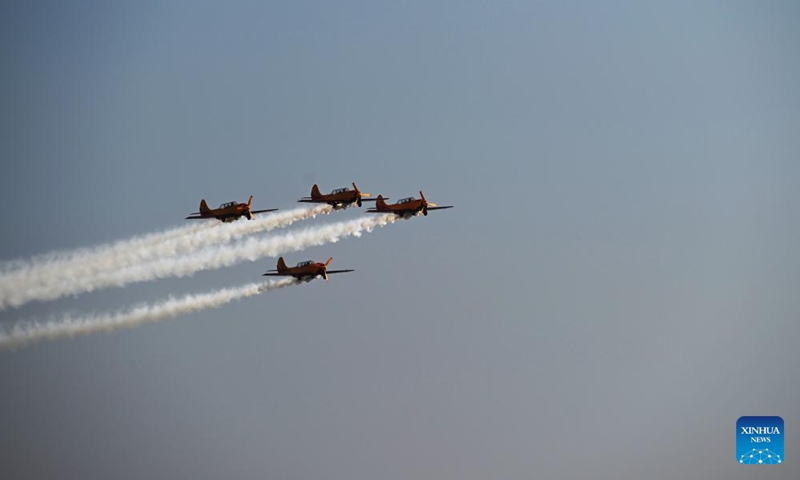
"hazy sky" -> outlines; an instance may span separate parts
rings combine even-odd
[[[139,328],[48,343],[0,355],[0,477],[11,479],[251,478],[321,480],[424,479],[800,479],[800,214],[800,6],[795,2],[383,2],[333,2],[3,2],[0,6],[0,201],[2,208],[0,261],[106,242],[179,225],[204,197],[213,205],[254,195],[258,208],[289,208],[317,182],[324,192],[354,181],[365,191],[398,199],[424,190],[431,201],[457,206],[362,236],[287,256],[288,262],[333,256],[335,268],[355,268],[355,273],[264,294],[225,307]],[[88,313],[254,281],[275,263],[271,258],[196,275],[101,291],[0,312],[1,324],[67,312]],[[780,415],[786,421],[786,464],[768,467],[742,467],[735,462],[735,423],[741,415]],[[301,226],[354,218],[362,213],[349,210]]]

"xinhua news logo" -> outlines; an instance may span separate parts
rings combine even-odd
[[[757,465],[770,464],[781,464],[784,460],[784,422],[782,418],[777,416],[743,416],[738,419],[736,424],[737,436],[736,449],[737,461],[741,464]]]

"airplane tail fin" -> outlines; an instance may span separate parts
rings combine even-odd
[[[314,199],[321,197],[322,195],[317,185],[318,184],[314,184],[311,191],[311,198]]]
[[[385,208],[387,205],[382,196],[382,195],[379,194],[376,200],[376,208],[378,209]]]
[[[201,214],[202,214],[206,213],[210,211],[210,209],[204,199],[202,199],[200,203],[200,205],[199,209]]]
[[[253,199],[254,198],[252,194],[249,198],[248,204],[247,202],[248,207],[251,206]]]
[[[286,270],[287,268],[283,256],[279,257],[277,264],[277,268],[278,272],[282,272]]]

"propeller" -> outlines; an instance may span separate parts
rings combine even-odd
[[[427,216],[428,214],[428,207],[430,206],[434,207],[438,205],[436,203],[430,202],[427,201],[422,191],[420,191],[421,202],[423,207],[422,209],[423,215]]]
[[[365,197],[371,197],[371,194],[363,192],[360,191],[354,182],[352,184],[354,188],[355,192],[357,192],[360,196]]]
[[[329,257],[329,258],[325,263],[322,268],[322,275],[326,283],[329,279],[327,272],[327,268],[331,263],[333,259],[331,258],[333,257]]]
[[[360,191],[354,182],[352,182],[353,187],[356,194],[357,199],[356,202],[358,207],[362,207],[362,197],[369,197],[372,195],[368,193],[360,192]]]
[[[420,195],[423,205],[428,206],[437,206],[437,204],[432,202],[428,202],[425,197],[422,191],[419,191]]]

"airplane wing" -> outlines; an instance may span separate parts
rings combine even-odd
[[[211,218],[209,217],[201,217],[199,213],[197,214],[192,214],[189,216],[185,217],[185,219],[198,219]],[[192,216],[192,215],[196,215],[197,216]]]
[[[444,209],[453,208],[453,206],[431,206],[427,207],[428,212],[429,211],[434,210]]]
[[[313,199],[310,197],[304,197],[300,199],[299,198],[298,202],[309,203],[318,203],[318,201]]]
[[[290,274],[286,273],[274,273],[268,272],[263,274],[261,275],[263,276],[291,276]]]
[[[375,198],[364,198],[362,197],[361,201],[364,202],[374,202],[378,200]],[[384,200],[388,200],[390,198],[388,197],[383,197]]]
[[[327,274],[344,273],[350,272],[354,272],[356,270],[350,269],[346,269],[342,270],[327,270]]]
[[[258,213],[263,213],[275,211],[279,210],[276,207],[275,209],[270,209],[256,210],[252,210],[249,212],[253,214]]]

